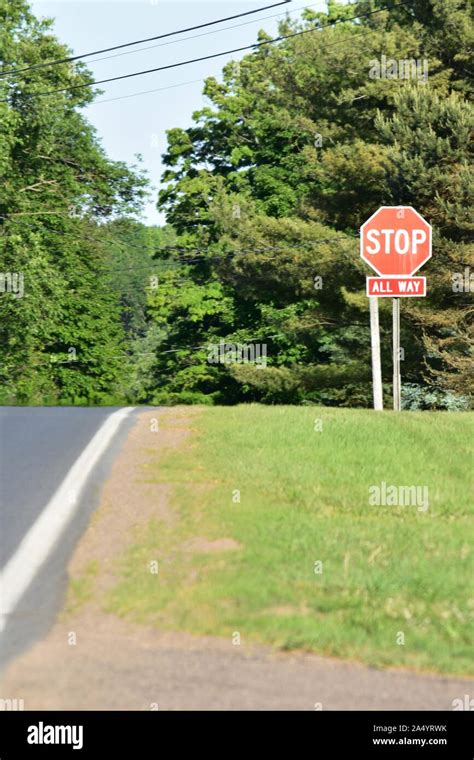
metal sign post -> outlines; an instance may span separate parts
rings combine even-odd
[[[392,314],[393,348],[393,407],[394,411],[401,411],[401,383],[400,360],[400,299],[394,298],[392,302],[393,309]]]
[[[376,297],[369,297],[370,315],[371,345],[372,365],[373,399],[374,410],[383,410],[382,374],[381,369],[380,339],[378,300]]]

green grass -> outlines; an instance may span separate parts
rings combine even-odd
[[[382,666],[397,666],[456,674],[473,674],[472,643],[474,609],[472,490],[472,414],[374,412],[308,407],[268,407],[254,405],[229,408],[204,408],[194,420],[191,446],[169,453],[147,472],[147,481],[173,483],[173,503],[180,517],[174,526],[156,520],[135,536],[134,543],[122,564],[120,581],[107,600],[108,611],[164,629],[229,636],[237,630],[243,640],[263,641],[287,649],[299,648]],[[424,513],[415,506],[369,506],[369,486],[381,484],[429,486],[429,509]],[[232,537],[241,547],[231,551],[188,551],[187,542],[197,536],[212,540]],[[158,576],[148,572],[149,562],[156,559],[161,564]],[[233,491],[240,490],[240,503],[232,503]],[[314,430],[315,419],[322,419],[322,432]],[[314,573],[317,561],[322,562],[323,573]]]
[[[90,561],[83,572],[79,577],[71,578],[68,589],[67,594],[64,612],[64,618],[78,611],[89,601],[94,597],[94,581],[100,572],[100,567],[98,561]]]

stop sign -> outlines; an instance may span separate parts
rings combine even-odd
[[[360,227],[360,253],[363,260],[367,263],[381,276],[412,276],[431,256],[431,227],[416,210],[408,206],[382,206]]]

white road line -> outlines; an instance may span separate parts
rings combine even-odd
[[[0,574],[0,632],[5,628],[7,617],[11,614],[60,539],[64,531],[74,516],[79,506],[79,497],[88,477],[96,463],[107,448],[123,420],[133,411],[133,406],[113,412],[101,426],[74,464],[49,502],[24,537],[15,553],[10,559]]]

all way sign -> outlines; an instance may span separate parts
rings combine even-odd
[[[367,296],[388,297],[422,297],[426,296],[426,277],[367,277]]]
[[[385,206],[378,209],[360,228],[360,249],[361,257],[381,277],[377,278],[371,277],[367,278],[367,295],[382,297],[426,297],[426,278],[412,276],[431,256],[431,227],[415,209],[406,206],[394,207]]]

